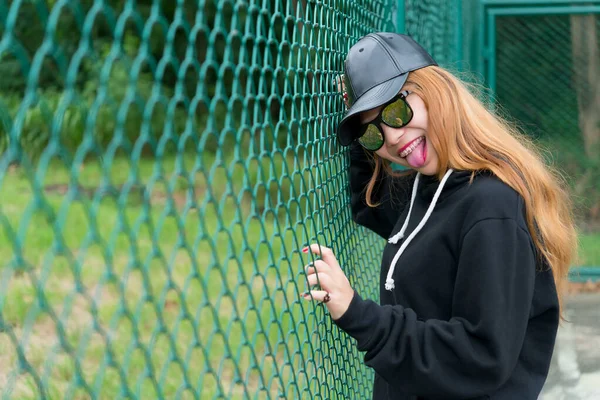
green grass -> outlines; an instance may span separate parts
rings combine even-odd
[[[600,267],[600,233],[595,234],[591,234],[581,235],[579,240],[580,250],[580,262],[581,266],[587,266]]]
[[[259,201],[251,201],[250,192],[241,197],[225,196],[225,192],[242,193],[241,185],[254,185],[245,175],[258,182],[259,163],[230,168],[232,179],[227,179],[226,168],[215,169],[211,174],[196,173],[194,177],[176,172],[183,165],[189,172],[199,161],[192,155],[163,158],[160,171],[153,161],[141,161],[135,166],[121,156],[112,160],[108,169],[95,162],[85,163],[73,173],[58,162],[51,162],[37,178],[43,191],[34,190],[24,169],[11,168],[2,179],[0,189],[0,272],[0,313],[4,330],[0,332],[0,387],[13,398],[28,399],[40,398],[39,381],[50,398],[89,398],[88,390],[103,399],[122,398],[129,394],[142,398],[194,398],[194,392],[210,398],[217,393],[229,398],[242,398],[244,393],[295,396],[299,388],[308,387],[315,371],[305,368],[315,361],[303,359],[315,330],[315,307],[298,299],[304,287],[299,238],[306,237],[306,229],[292,218],[308,206],[301,200],[288,217],[280,206],[275,213],[262,213],[267,202],[278,202],[276,185],[258,187],[253,194]],[[81,185],[84,196],[72,199],[66,191],[68,181]],[[126,184],[132,175],[148,189],[146,195],[136,186],[127,194]],[[270,160],[262,160],[261,169],[281,175],[281,165],[269,166]],[[111,192],[97,188],[117,187],[117,197],[101,194]],[[202,170],[209,171],[214,159],[203,159]],[[280,183],[287,192],[298,180]],[[19,370],[19,350],[26,361]]]

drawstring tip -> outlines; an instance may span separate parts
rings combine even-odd
[[[400,240],[404,238],[404,236],[403,232],[398,233],[400,234],[395,235],[392,237],[388,239],[388,243],[393,244],[397,244],[399,240]]]
[[[395,288],[394,279],[390,279],[392,278],[388,279],[387,278],[385,285],[385,289],[389,291],[393,290]]]

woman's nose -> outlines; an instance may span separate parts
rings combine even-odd
[[[385,137],[385,143],[389,146],[396,146],[401,139],[405,133],[405,128],[392,128],[382,123],[380,125]]]

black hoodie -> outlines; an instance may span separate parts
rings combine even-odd
[[[372,399],[537,399],[547,376],[559,321],[558,301],[552,273],[543,262],[537,261],[535,248],[525,219],[524,202],[519,194],[491,174],[479,172],[470,184],[471,172],[453,171],[443,187],[429,218],[398,258],[389,285],[394,289],[386,290],[386,278],[393,260],[423,218],[440,184],[435,177],[421,176],[404,238],[385,246],[381,265],[380,304],[361,298],[356,291],[347,312],[334,322],[355,339],[367,365],[376,370]],[[356,222],[369,228],[386,239],[400,231],[407,217],[414,177],[400,178],[381,177],[377,186],[375,199],[383,202],[376,208],[367,207],[363,190],[374,169],[361,147],[351,147],[350,180],[353,216]]]

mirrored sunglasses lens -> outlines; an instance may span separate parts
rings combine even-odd
[[[381,133],[377,127],[373,124],[369,124],[366,129],[364,134],[358,139],[360,144],[364,147],[369,150],[377,150],[382,146],[383,142],[383,137]]]
[[[399,128],[409,123],[413,115],[412,110],[408,105],[403,99],[399,99],[385,107],[382,113],[382,119],[386,125],[396,128]]]

